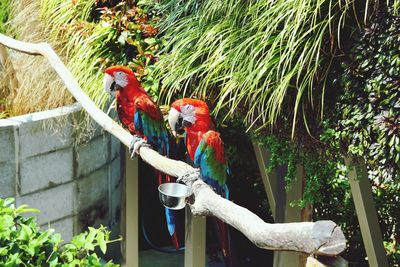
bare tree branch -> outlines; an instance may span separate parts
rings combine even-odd
[[[207,185],[201,179],[196,169],[183,162],[170,159],[160,155],[149,147],[140,147],[139,154],[142,159],[158,170],[174,177],[182,177],[183,182],[191,188],[194,194],[195,200],[191,207],[192,214],[203,216],[214,216],[224,221],[241,232],[258,247],[273,250],[287,250],[304,252],[311,254],[332,256],[337,255],[346,249],[346,240],[340,228],[332,221],[303,222],[299,223],[272,224],[266,223],[259,217],[247,209],[240,206],[219,196]],[[99,109],[94,103],[82,90],[72,75],[51,47],[45,43],[28,43],[15,40],[4,35],[0,34],[0,43],[10,48],[27,54],[44,56],[63,81],[67,88],[75,98],[96,122],[104,129],[120,140],[125,146],[129,147],[133,139],[132,135]],[[194,175],[185,175],[189,173]]]

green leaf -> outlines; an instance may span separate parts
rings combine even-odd
[[[156,38],[147,38],[143,40],[145,41],[144,42],[150,45],[152,45],[158,42]]]
[[[98,244],[100,248],[103,253],[104,254],[105,254],[107,249],[106,245],[105,236],[103,232],[99,232],[96,237],[97,243]]]
[[[7,254],[8,253],[8,249],[5,247],[1,247],[0,250],[0,256],[3,256]]]
[[[54,231],[54,229],[49,229],[47,230],[38,236],[36,240],[37,242],[37,243],[41,245],[49,240],[49,238]]]
[[[24,240],[26,241],[30,240],[31,236],[33,232],[31,228],[26,225],[22,224],[19,226],[21,227],[21,231],[19,233],[18,239]]]
[[[14,220],[12,216],[8,215],[1,215],[0,218],[0,231],[7,229],[12,226],[14,225]]]

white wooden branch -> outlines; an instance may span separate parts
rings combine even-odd
[[[193,189],[194,197],[194,202],[191,206],[192,213],[196,215],[209,216],[214,216],[224,221],[241,232],[256,245],[262,248],[274,250],[287,250],[304,252],[310,254],[334,256],[342,252],[346,247],[346,240],[340,228],[332,221],[303,222],[299,223],[272,224],[266,223],[259,217],[247,209],[237,205],[232,202],[222,198],[201,180],[198,174],[186,176],[184,174],[193,173],[197,170],[183,162],[169,159],[160,155],[149,147],[140,147],[139,152],[140,157],[155,168],[171,176],[178,177],[184,176],[182,180]],[[0,43],[12,49],[32,55],[41,55],[45,57],[60,77],[73,96],[99,125],[119,139],[128,148],[133,138],[129,132],[124,129],[97,107],[94,103],[82,90],[72,75],[51,47],[45,43],[28,43],[15,40],[4,35],[0,34]]]

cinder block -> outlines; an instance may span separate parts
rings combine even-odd
[[[103,200],[105,200],[105,206],[108,202],[108,167],[106,166],[101,168],[85,177],[78,180],[77,207],[78,211],[84,210],[91,207],[96,205]]]
[[[120,155],[121,146],[121,142],[117,138],[112,135],[110,135],[111,137],[111,159],[113,159]]]
[[[86,144],[79,146],[77,150],[77,156],[76,154],[78,164],[77,173],[77,177],[88,174],[104,165],[108,161],[109,157],[109,135],[105,136],[100,136]]]
[[[14,162],[3,162],[5,163],[0,163],[0,198],[4,198],[8,197],[15,196],[16,176],[15,178],[16,172],[16,167]]]
[[[48,119],[45,124],[42,120],[36,121],[28,122],[21,124],[19,129],[20,147],[20,158],[26,158],[35,155],[44,153],[66,147],[71,146],[72,142],[72,127],[69,123],[67,115],[60,118],[54,119]],[[61,121],[61,118],[66,119]]]
[[[14,126],[3,126],[1,127],[0,128],[0,162],[10,161],[14,161],[15,159],[15,152],[14,131]]]
[[[36,191],[44,188],[51,187],[58,184],[65,183],[73,179],[73,152],[71,147],[66,149],[60,150],[46,154],[36,156],[25,159],[21,162],[20,171],[20,177],[21,193],[22,195]]]
[[[39,209],[41,213],[33,214],[26,214],[26,216],[30,216],[34,215],[37,216],[39,225],[47,224],[48,222],[55,221],[62,218],[73,215],[74,211],[73,209],[74,205],[74,183],[67,183],[59,186],[35,193],[20,197],[16,198],[17,205],[26,204],[31,207]]]
[[[64,240],[64,242],[69,242],[72,240],[74,233],[73,227],[74,223],[74,217],[71,216],[57,221],[46,224],[41,226],[41,230],[46,230],[50,228],[54,229],[55,231],[56,232],[61,234],[62,236],[62,240]]]

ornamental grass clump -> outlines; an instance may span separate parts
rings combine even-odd
[[[72,97],[56,74],[46,60],[42,57],[28,55],[7,49],[12,65],[8,64],[5,68],[0,70],[1,74],[10,76],[11,72],[15,70],[16,77],[18,81],[18,88],[13,88],[1,77],[0,91],[1,103],[5,117],[20,115],[28,113],[51,109],[70,104],[74,102]],[[7,34],[17,36],[19,40],[31,42],[49,42],[46,31],[43,24],[39,18],[39,7],[36,1],[28,0],[23,0],[19,1],[10,1],[10,13],[9,20],[7,24]],[[53,41],[52,45],[57,49],[59,45]]]
[[[224,0],[220,1],[201,1],[161,0],[160,5],[165,17],[161,25],[162,33],[165,34],[167,55],[161,58],[159,65],[159,75],[164,85],[163,96],[169,101],[178,94],[215,100],[215,113],[226,107],[227,116],[233,116],[238,113],[243,113],[248,126],[272,126],[280,116],[291,122],[293,133],[301,110],[305,109],[310,111],[301,113],[305,122],[311,117],[317,117],[322,114],[325,99],[326,79],[330,66],[330,62],[340,43],[340,34],[353,1],[313,0],[271,1]]]

